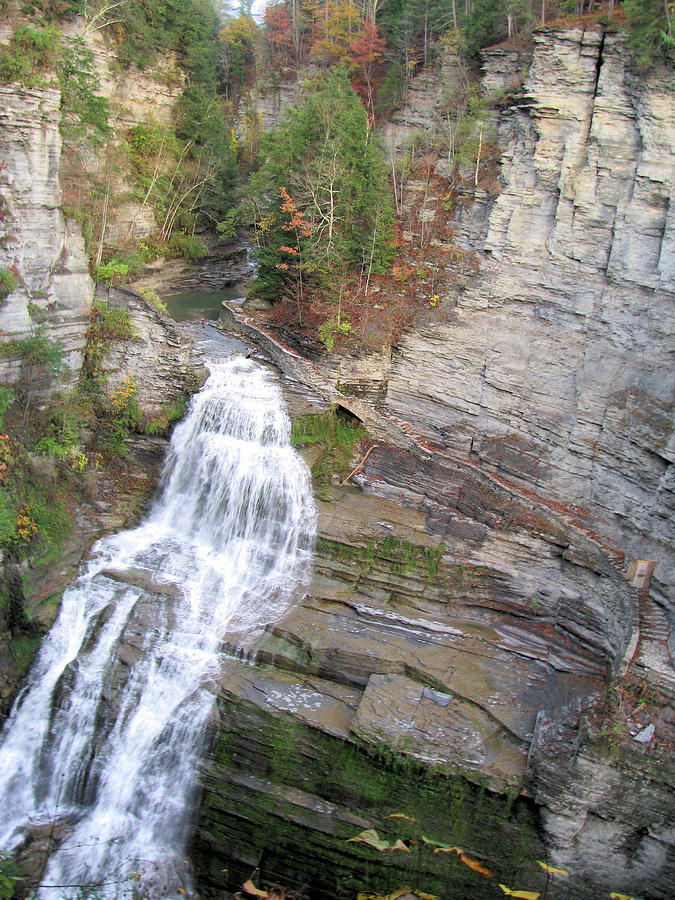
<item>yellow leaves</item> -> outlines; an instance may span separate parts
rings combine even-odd
[[[538,892],[519,890],[512,890],[500,882],[499,886],[506,895],[510,897],[519,898],[519,900],[537,900],[542,895]]]
[[[441,900],[437,896],[417,890],[412,890],[408,885],[400,888],[388,895],[375,894],[359,892],[357,896],[357,900],[397,900],[407,894],[412,894],[420,900]]]
[[[414,818],[401,813],[392,813],[384,817],[387,819],[401,819],[406,821],[410,823],[414,823],[417,821]]]
[[[370,846],[379,851],[389,848],[389,842],[380,838],[376,830],[374,829],[368,829],[349,839],[348,842],[361,842]]]
[[[397,839],[395,843],[388,848],[392,851],[397,850],[408,852],[411,852],[409,847],[401,840]]]
[[[409,848],[399,838],[392,844],[388,841],[380,837],[375,829],[368,829],[349,839],[348,842],[361,842],[366,844],[381,852],[387,850],[391,852],[395,850],[411,852]]]
[[[254,897],[265,898],[269,898],[269,892],[256,888],[251,880],[247,880],[243,886],[243,890],[249,895]]]
[[[458,847],[443,846],[439,846],[434,850],[434,854],[445,853],[451,853],[462,854],[463,851]]]
[[[568,877],[568,872],[563,869],[552,867],[540,860],[536,860],[539,866],[543,869],[548,873]]]
[[[17,517],[16,524],[16,532],[19,539],[27,543],[37,533],[38,529],[37,525],[32,517],[28,506],[24,506]]]
[[[625,894],[616,892],[612,892],[609,897],[613,900],[633,900],[633,897]]]
[[[257,233],[264,236],[270,232],[275,222],[275,216],[271,213],[265,213],[255,224]]]
[[[121,386],[112,394],[112,404],[115,411],[120,412],[126,409],[130,402],[136,396],[136,388],[135,379],[133,374],[128,374]]]

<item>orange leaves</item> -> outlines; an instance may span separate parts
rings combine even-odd
[[[466,855],[460,847],[453,847],[439,846],[434,850],[434,854],[445,853],[456,853],[460,858],[463,863],[473,870],[488,877],[493,878],[494,874],[480,862]]]
[[[460,858],[462,862],[474,871],[487,877],[493,878],[494,877],[493,873],[479,862],[469,857],[463,853],[461,853]]]
[[[280,211],[290,214],[291,218],[290,222],[281,226],[283,230],[299,232],[302,236],[307,237],[311,236],[312,232],[312,227],[310,223],[306,221],[302,212],[298,210],[294,202],[288,193],[285,187],[281,187],[280,191],[283,201]]]
[[[11,456],[9,438],[7,434],[0,434],[0,482],[2,481],[8,469],[8,466],[11,461]]]

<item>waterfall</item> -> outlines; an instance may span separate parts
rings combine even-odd
[[[52,822],[63,823],[65,835],[50,857],[38,895],[49,899],[83,896],[79,886],[95,886],[97,897],[180,896],[191,890],[184,856],[196,788],[196,772],[214,705],[213,682],[221,667],[225,643],[249,644],[265,624],[278,618],[308,574],[315,518],[308,469],[289,444],[290,427],[279,388],[268,370],[240,357],[213,364],[207,384],[192,400],[188,414],[174,432],[164,472],[162,490],[146,521],[139,528],[99,541],[87,569],[64,594],[59,617],[44,643],[4,730],[0,753],[0,850],[20,846],[30,826]]]

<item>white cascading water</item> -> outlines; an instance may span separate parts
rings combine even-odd
[[[64,593],[60,615],[43,644],[29,679],[5,727],[0,752],[0,850],[19,846],[31,825],[50,822],[72,823],[48,864],[38,896],[48,898],[82,896],[80,886],[94,887],[96,897],[177,897],[191,890],[184,855],[196,786],[196,772],[214,702],[209,686],[221,667],[224,643],[247,643],[267,623],[279,617],[309,571],[315,519],[308,469],[289,444],[289,423],[278,386],[268,371],[251,360],[238,357],[214,365],[205,387],[193,398],[187,418],[174,430],[162,492],[144,525],[99,542],[86,572]]]

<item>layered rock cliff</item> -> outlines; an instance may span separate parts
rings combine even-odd
[[[396,349],[387,379],[386,408],[414,425],[433,442],[542,494],[578,508],[590,526],[615,539],[627,556],[656,560],[652,597],[667,606],[672,599],[673,425],[673,215],[670,198],[675,166],[673,107],[665,71],[638,80],[630,71],[627,49],[619,35],[573,28],[566,31],[546,30],[535,35],[534,57],[520,97],[499,117],[502,191],[478,218],[461,209],[450,221],[464,246],[480,252],[481,272],[450,300],[447,314],[425,328],[409,331]]]
[[[193,850],[206,896],[226,884],[232,889],[256,867],[264,881],[308,886],[313,897],[350,897],[365,885],[378,893],[404,884],[443,895],[500,896],[496,883],[413,850],[412,859],[389,864],[346,840],[367,826],[397,837],[395,812],[414,817],[426,835],[458,845],[487,864],[499,882],[559,898],[608,896],[612,891],[647,898],[668,897],[673,876],[672,668],[663,609],[671,602],[673,402],[671,212],[674,122],[662,72],[637,81],[621,37],[598,30],[549,30],[537,33],[530,66],[517,51],[487,51],[485,92],[500,97],[493,113],[502,153],[500,191],[456,183],[445,159],[436,160],[435,182],[408,180],[402,206],[410,224],[437,221],[444,182],[454,190],[453,211],[444,215],[455,245],[479,261],[458,275],[455,253],[436,284],[444,302],[425,324],[408,329],[391,352],[350,361],[302,357],[240,313],[229,317],[290,376],[365,421],[376,443],[353,487],[322,488],[315,579],[303,603],[267,633],[251,666],[231,661],[220,687],[218,738],[203,770],[204,798]],[[439,84],[425,75],[416,96],[385,131],[391,154],[399,153],[415,130],[438,127]],[[649,722],[656,727],[650,743],[633,740]],[[536,858],[566,871],[547,879]],[[503,795],[520,796],[509,812],[498,804]],[[482,790],[497,807],[480,807]]]
[[[35,90],[16,85],[0,85],[0,194],[3,211],[0,246],[0,266],[14,270],[20,279],[18,286],[0,306],[0,330],[19,338],[26,337],[38,321],[44,321],[51,337],[62,345],[69,368],[75,374],[81,366],[84,339],[94,287],[89,271],[80,227],[63,212],[60,176],[61,153],[60,116],[60,91],[56,88]],[[18,362],[1,358],[0,377],[4,380],[18,378]]]
[[[540,31],[521,91],[522,56],[501,50],[487,53],[488,91],[511,95],[494,113],[502,153],[500,192],[453,185],[458,200],[445,218],[458,246],[479,259],[461,278],[449,263],[440,290],[444,302],[426,324],[408,330],[391,353],[309,362],[239,320],[287,375],[363,420],[377,443],[352,485],[322,484],[315,576],[305,598],[243,660],[241,647],[223,647],[227,662],[217,684],[212,747],[202,769],[203,798],[191,851],[204,897],[236,890],[256,867],[264,880],[307,889],[321,899],[351,897],[366,886],[378,893],[406,884],[444,896],[501,896],[496,882],[561,898],[608,895],[611,890],[643,897],[667,898],[673,879],[672,669],[661,612],[670,600],[672,571],[672,233],[673,115],[661,74],[637,81],[618,35],[575,29]],[[171,371],[174,337],[133,295],[110,298],[137,313],[138,341],[109,359],[111,382],[134,369]],[[426,74],[416,83],[417,97],[387,132],[395,156],[415,129],[436,127],[437,82]],[[56,160],[37,132],[55,113],[56,96],[29,93],[31,160]],[[410,854],[382,856],[347,839],[369,827],[417,841]],[[441,194],[412,179],[406,184],[406,212],[420,223],[436,218]],[[422,847],[421,835],[459,847],[491,868],[496,880]],[[6,330],[28,330],[27,296],[16,294],[2,308]],[[619,714],[608,701],[608,680],[624,674],[630,671],[619,698]],[[548,880],[536,859],[567,869],[568,875]],[[644,745],[631,739],[648,723],[656,725],[654,738]],[[307,400],[288,388],[294,413],[307,412]],[[50,280],[63,239],[43,262]],[[414,827],[386,817],[402,813],[418,820]],[[151,402],[160,403],[165,389],[155,380]],[[447,160],[438,160],[435,174],[448,180]],[[190,365],[182,352],[174,358],[182,374]],[[632,558],[635,585],[624,577]]]

